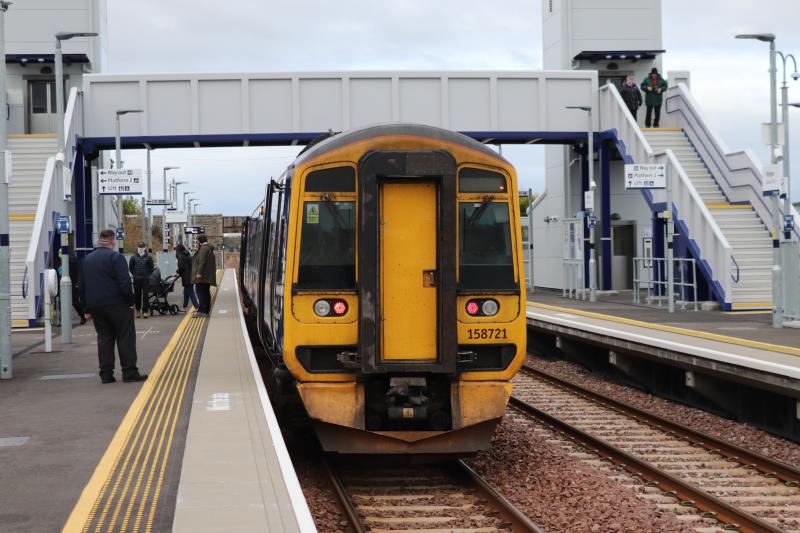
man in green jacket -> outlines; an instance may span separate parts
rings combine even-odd
[[[193,313],[193,317],[198,317],[207,316],[210,312],[210,286],[216,286],[216,265],[214,252],[214,248],[208,242],[207,236],[201,234],[198,238],[199,247],[192,260],[192,280],[195,286],[195,290],[199,304],[197,311]]]
[[[646,114],[645,121],[645,127],[651,128],[651,118],[654,110],[655,114],[652,127],[659,128],[661,108],[663,100],[663,94],[668,88],[667,82],[662,78],[655,66],[641,84],[641,88],[645,95]]]

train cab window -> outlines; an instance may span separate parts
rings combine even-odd
[[[506,178],[500,173],[482,169],[467,167],[459,171],[459,193],[491,193],[502,194],[507,193]]]
[[[513,264],[513,253],[508,202],[494,202],[488,195],[482,202],[459,202],[460,254],[460,277],[459,288],[467,290],[516,289]]]
[[[317,200],[303,202],[299,266],[297,288],[326,290],[337,289],[355,289],[356,227],[355,201],[335,201]]]
[[[314,171],[308,174],[305,179],[305,192],[316,193],[339,192],[355,192],[356,183],[355,178],[355,170],[353,167],[345,166]]]

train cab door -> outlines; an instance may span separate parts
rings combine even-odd
[[[435,361],[437,357],[437,301],[436,278],[437,256],[437,186],[435,182],[420,180],[387,181],[380,184],[380,218],[379,227],[381,343],[380,361]]]
[[[453,374],[456,369],[457,339],[456,302],[456,166],[452,156],[443,152],[370,152],[359,163],[359,192],[358,257],[359,327],[358,351],[363,373],[422,372]]]

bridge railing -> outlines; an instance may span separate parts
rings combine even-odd
[[[762,194],[763,171],[762,166],[751,150],[731,152],[721,138],[709,125],[694,97],[684,84],[679,84],[668,89],[665,100],[665,125],[683,129],[727,198],[731,203],[749,202],[763,222],[770,228],[773,217],[769,201]],[[796,216],[794,230],[795,238],[800,238],[800,220]]]
[[[650,163],[654,156],[654,152],[638,125],[628,110],[615,85],[610,82],[600,88],[600,125],[602,130],[615,130],[618,138],[624,143],[624,152],[632,158],[632,162],[643,164]]]
[[[77,88],[71,88],[65,114],[64,130],[66,139],[64,156],[63,173],[58,175],[55,155],[48,159],[43,178],[34,223],[26,256],[23,289],[27,304],[29,320],[36,320],[39,315],[42,300],[44,277],[44,271],[51,262],[51,254],[56,233],[56,224],[58,217],[64,210],[64,200],[71,197],[72,179],[75,168],[75,152],[78,138],[82,131],[82,97]]]

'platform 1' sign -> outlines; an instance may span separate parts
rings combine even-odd
[[[142,195],[142,169],[100,169],[98,172],[98,184],[99,194],[104,195]]]
[[[625,180],[625,189],[639,189],[662,188],[666,188],[666,166],[662,164],[626,164],[624,168]]]

